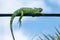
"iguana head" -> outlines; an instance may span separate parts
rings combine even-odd
[[[41,8],[34,8],[36,11],[41,12],[44,10]]]

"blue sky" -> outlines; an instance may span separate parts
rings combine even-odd
[[[14,33],[16,40],[30,40],[35,34],[39,35],[43,37],[41,33],[42,32],[48,34],[46,33],[54,35],[54,33],[55,29],[53,28],[57,27],[59,30],[60,21],[60,17],[23,17],[22,22],[22,26],[19,30],[18,19],[20,17],[16,17],[14,20],[13,26],[14,32]],[[34,8],[35,7],[39,8],[39,7],[43,8],[43,13],[60,13],[60,0],[0,0],[0,14],[7,14],[5,13],[9,14],[12,13],[16,10],[22,7],[29,7]],[[13,40],[10,32],[10,23],[9,25],[10,21],[10,18],[12,17],[0,17],[0,40]],[[33,39],[36,40],[36,37]]]

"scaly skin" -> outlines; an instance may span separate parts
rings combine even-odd
[[[19,17],[19,23],[21,27],[21,20],[24,14],[29,14],[30,13],[33,14],[33,15],[37,13],[41,14],[42,11],[42,8],[34,8],[33,10],[32,8],[28,8],[26,7],[26,8],[21,8],[15,11],[14,14],[12,16],[10,21],[10,30],[11,30],[11,34],[12,34],[13,40],[15,40],[14,34],[13,34],[12,23],[13,23],[13,21],[16,15],[20,15],[20,17]],[[20,14],[21,14],[21,15]]]

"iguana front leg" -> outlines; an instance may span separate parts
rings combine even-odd
[[[23,11],[21,11],[21,14],[19,18],[19,29],[20,27],[22,24],[21,25],[22,21],[21,22],[23,15]]]

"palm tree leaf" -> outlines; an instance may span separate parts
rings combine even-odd
[[[55,27],[56,30],[59,35],[60,35],[60,34],[59,30]]]
[[[53,36],[49,35],[48,36],[53,40],[55,40],[55,38]]]
[[[43,34],[47,40],[50,40],[48,36],[47,35],[43,33]]]
[[[40,40],[44,40],[40,37],[39,35]]]

